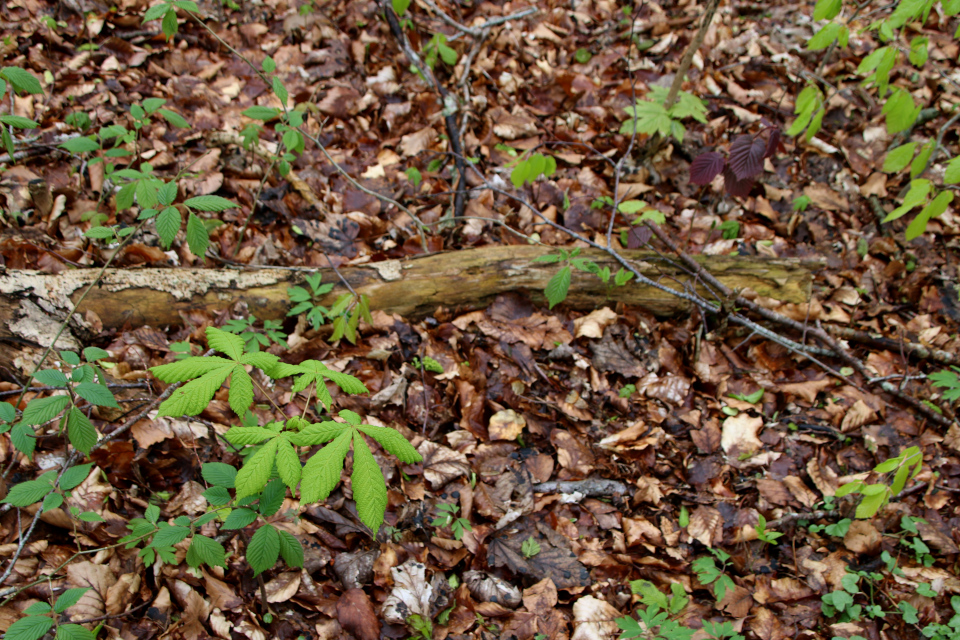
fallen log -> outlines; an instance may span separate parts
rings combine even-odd
[[[302,282],[305,271],[265,267],[242,269],[127,268],[107,270],[99,284],[85,296],[56,346],[75,350],[96,336],[92,328],[99,324],[106,330],[182,324],[181,312],[195,310],[220,311],[242,301],[258,319],[283,319],[290,307],[286,289]],[[457,312],[484,308],[496,295],[524,289],[536,303],[544,302],[543,290],[559,265],[536,263],[533,259],[551,252],[551,248],[525,245],[487,247],[345,267],[339,270],[355,291],[370,296],[371,307],[412,319],[427,316],[441,306]],[[34,271],[6,271],[0,274],[0,366],[9,366],[17,352],[49,346],[66,315],[100,271],[96,269],[76,269],[52,275]],[[802,303],[810,298],[813,264],[796,260],[727,256],[703,256],[705,267],[731,289],[748,290],[783,302]],[[642,307],[659,316],[672,315],[689,309],[688,303],[665,292],[632,282],[621,288],[603,284],[595,275],[575,270],[566,304],[573,308],[586,309],[618,302]],[[689,285],[691,278],[681,268],[650,252],[626,251],[623,255],[638,264],[642,273],[674,289]],[[327,308],[345,289],[332,269],[320,269],[324,281],[337,284],[322,302]],[[618,265],[603,251],[588,249],[579,254],[616,273]]]

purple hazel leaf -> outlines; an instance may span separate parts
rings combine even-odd
[[[759,136],[741,135],[736,138],[730,146],[728,167],[739,180],[756,177],[762,171],[762,161],[768,144]]]
[[[743,179],[738,179],[731,168],[727,167],[723,172],[726,192],[731,196],[744,198],[749,196],[750,191],[755,183],[755,179],[753,176]]]
[[[631,228],[628,233],[627,239],[628,249],[639,249],[648,243],[652,235],[652,230],[645,225],[640,225]]]
[[[767,141],[766,150],[764,154],[764,158],[772,157],[775,153],[780,144],[781,136],[781,131],[775,128],[770,130],[770,134]]]
[[[690,169],[690,182],[697,185],[706,185],[712,182],[714,178],[722,172],[725,164],[725,159],[720,153],[714,152],[707,152],[698,156],[691,162]]]

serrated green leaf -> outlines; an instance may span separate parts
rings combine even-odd
[[[280,547],[280,553],[288,567],[295,568],[303,567],[304,559],[304,554],[301,542],[291,534],[282,530],[278,530]]]
[[[52,627],[54,622],[52,617],[47,616],[28,616],[16,621],[9,626],[4,636],[4,640],[38,640],[46,634]]]
[[[186,560],[188,565],[195,568],[204,563],[211,567],[215,566],[226,567],[225,550],[223,546],[217,541],[205,536],[199,535],[194,535],[186,555]]]
[[[21,129],[31,129],[39,127],[39,123],[33,121],[26,117],[11,115],[0,115],[0,122],[8,125],[9,126]]]
[[[176,238],[182,223],[182,219],[179,210],[174,207],[166,207],[156,218],[155,223],[157,231],[164,249],[169,249]],[[141,184],[140,182],[135,184]]]
[[[170,397],[161,404],[158,412],[158,416],[192,416],[201,413],[208,405],[213,396],[233,370],[240,365],[232,364],[210,372],[184,385],[173,392]]]
[[[65,387],[68,383],[66,375],[60,371],[51,369],[39,371],[33,375],[34,379],[44,385],[49,386]]]
[[[77,465],[69,468],[63,472],[59,482],[59,486],[62,490],[69,491],[77,487],[88,477],[93,466],[92,462],[87,464]]]
[[[25,425],[38,425],[43,424],[57,417],[69,403],[69,396],[63,395],[57,395],[44,398],[36,398],[30,401],[26,408],[25,408],[21,417],[21,423]]]
[[[189,248],[194,255],[203,258],[209,245],[209,232],[201,219],[196,216],[193,212],[189,213],[186,231],[186,237]]]
[[[253,523],[257,518],[257,512],[250,509],[242,508],[237,508],[232,510],[225,520],[221,528],[226,530],[241,529]]]
[[[48,603],[44,602],[35,602],[21,612],[25,615],[35,615],[48,613],[52,611],[52,609]]]
[[[16,91],[34,94],[42,94],[43,90],[37,78],[27,71],[16,67],[5,67],[0,70],[0,75],[7,80]]]
[[[254,577],[274,566],[279,558],[280,548],[280,541],[277,529],[271,525],[265,524],[258,529],[252,537],[247,549],[246,556],[247,562],[254,571]]]
[[[167,383],[188,381],[208,373],[225,367],[229,370],[235,366],[234,362],[218,356],[209,356],[205,357],[192,357],[179,361],[150,368],[150,372],[158,379]]]
[[[240,445],[251,445],[260,443],[267,439],[276,437],[277,433],[269,429],[261,427],[231,427],[224,436],[227,441],[233,444]]]
[[[11,430],[11,440],[16,449],[31,459],[36,446],[35,432],[33,428],[25,424],[22,421],[15,424]]]
[[[342,431],[329,444],[312,456],[303,469],[301,481],[301,502],[307,504],[318,502],[326,498],[339,482],[341,473],[346,455],[349,449],[353,431],[343,424]]]
[[[53,490],[53,486],[50,482],[43,480],[34,480],[20,483],[13,486],[6,497],[3,502],[16,507],[25,507],[36,503],[40,501],[49,493]]]
[[[231,465],[220,462],[211,462],[202,464],[201,473],[205,481],[212,485],[230,488],[234,488],[237,473],[237,469]]]
[[[354,432],[353,443],[354,454],[353,459],[352,488],[359,516],[362,522],[370,528],[375,537],[383,521],[387,503],[387,494],[386,485],[380,467],[360,433]]]
[[[242,417],[249,408],[254,399],[253,382],[249,374],[242,367],[238,366],[234,368],[231,376],[229,393],[228,398],[230,407],[237,415]]]
[[[228,504],[231,499],[228,489],[222,486],[213,486],[204,491],[202,494],[206,501],[213,506],[222,506]]]
[[[267,483],[271,474],[274,465],[279,439],[275,438],[266,442],[256,453],[249,457],[238,473],[236,479],[236,498],[241,498],[259,493]]]
[[[286,485],[279,479],[275,479],[268,482],[260,496],[259,505],[260,514],[265,518],[276,514],[282,505],[286,492]]]
[[[551,309],[558,304],[565,300],[570,287],[572,270],[570,266],[568,265],[561,268],[550,280],[545,290],[545,294],[549,303],[549,308]]]
[[[950,184],[955,184],[960,182],[960,156],[957,156],[948,163],[944,176],[944,182]]]
[[[183,203],[190,208],[202,211],[219,212],[229,209],[238,207],[238,205],[223,197],[211,195],[192,197]]]
[[[186,538],[190,532],[189,528],[182,526],[163,526],[158,530],[149,546],[154,548],[165,547],[171,547],[177,544]]]
[[[213,327],[206,328],[206,334],[209,346],[214,349],[225,354],[233,360],[238,361],[243,357],[244,349],[244,340],[239,336],[229,332]]]
[[[417,463],[422,461],[422,457],[403,435],[395,429],[365,424],[358,426],[358,429],[378,442],[383,448],[403,462],[409,464]]]
[[[104,406],[108,407],[119,408],[119,405],[110,390],[102,385],[90,382],[84,382],[74,387],[74,391],[77,395],[86,400],[91,404],[98,406]]]
[[[87,136],[79,136],[75,138],[71,138],[60,143],[60,148],[73,153],[87,153],[100,150],[100,143],[93,139]]]
[[[190,126],[187,120],[183,118],[180,114],[168,109],[159,109],[158,112],[171,126],[178,128],[189,128]]]
[[[169,9],[169,5],[165,2],[158,4],[156,4],[148,8],[143,17],[143,23],[161,18]]]
[[[320,423],[316,423],[310,424],[297,433],[290,433],[287,436],[291,443],[298,446],[309,446],[326,443],[341,435],[348,428],[345,424],[332,421],[327,421]]]
[[[70,588],[63,592],[57,599],[53,609],[56,613],[60,614],[64,612],[69,608],[77,604],[84,594],[88,592],[91,589],[87,587],[82,587],[78,588]]]
[[[299,457],[296,452],[293,446],[288,439],[282,438],[278,445],[276,465],[280,477],[287,487],[294,491],[301,478],[302,468]]]
[[[85,454],[89,454],[91,450],[96,444],[98,440],[98,434],[94,426],[84,413],[76,407],[72,407],[68,412],[67,423],[68,436],[71,443],[75,448]]]
[[[279,117],[280,113],[279,109],[261,106],[253,106],[246,109],[241,114],[249,118],[264,121],[269,121]]]

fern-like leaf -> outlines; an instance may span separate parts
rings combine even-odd
[[[358,426],[358,429],[378,442],[383,448],[403,462],[409,464],[417,463],[422,461],[422,457],[403,435],[394,429],[365,424]]]
[[[235,361],[240,361],[244,353],[244,340],[238,336],[214,327],[207,327],[206,332],[208,344],[211,348],[223,353],[227,355]]]
[[[287,437],[277,438],[278,444],[276,460],[276,464],[278,472],[282,481],[293,491],[301,479],[302,468],[299,457],[290,441]]]
[[[279,442],[279,438],[274,438],[263,445],[261,449],[251,456],[237,474],[236,481],[236,498],[240,498],[256,494],[261,491],[268,481],[276,459]]]
[[[161,404],[158,412],[158,416],[192,416],[201,413],[207,406],[216,392],[222,385],[231,372],[236,366],[233,362],[211,371],[175,390],[171,396]]]

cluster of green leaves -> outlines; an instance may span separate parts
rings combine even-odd
[[[636,638],[647,640],[688,640],[694,635],[695,630],[680,624],[673,617],[685,609],[690,600],[682,586],[677,583],[670,583],[671,592],[669,596],[660,591],[650,582],[643,580],[631,581],[631,589],[633,593],[639,595],[644,608],[637,608],[637,618],[627,616],[614,620],[622,632],[619,638],[625,640]],[[732,623],[703,620],[702,626],[707,638],[714,640],[744,640],[744,636],[736,632]]]
[[[56,600],[52,606],[47,602],[37,601],[23,611],[24,616],[10,625],[4,636],[6,640],[39,640],[56,625],[55,636],[57,640],[94,640],[97,634],[78,624],[59,623],[60,617],[71,607],[77,604],[80,600],[90,589],[86,587],[66,589]]]
[[[459,511],[459,507],[454,504],[444,504],[437,504],[436,507],[438,516],[431,522],[432,526],[443,528],[450,527],[455,540],[460,540],[463,536],[464,531],[472,531],[472,527],[467,519],[456,515]]]
[[[733,590],[736,586],[733,580],[726,572],[729,566],[730,555],[719,549],[709,549],[713,557],[703,556],[691,562],[691,567],[700,582],[704,585],[713,584],[715,598],[719,603],[729,590]],[[719,559],[721,566],[716,565]]]
[[[306,276],[305,280],[310,289],[298,286],[287,288],[289,300],[295,304],[287,314],[288,317],[305,313],[314,329],[329,321],[333,321],[333,332],[330,339],[334,343],[344,337],[352,344],[356,344],[358,337],[357,331],[361,318],[369,324],[373,322],[370,312],[370,302],[367,295],[350,292],[339,295],[330,310],[320,304],[320,300],[334,288],[332,283],[322,284],[322,274],[317,273]]]
[[[882,482],[868,485],[860,480],[848,483],[838,488],[836,497],[842,497],[847,495],[858,494],[862,497],[855,514],[857,518],[871,518],[894,496],[900,493],[908,480],[916,476],[921,469],[923,458],[918,446],[905,449],[897,456],[889,459],[877,465],[873,471],[880,474],[894,474],[892,481],[888,483]]]
[[[945,369],[929,375],[929,379],[933,382],[934,386],[945,389],[943,393],[943,399],[952,402],[960,399],[960,376],[957,375],[960,373],[960,367],[953,366],[950,371]]]
[[[671,135],[682,143],[686,130],[681,121],[688,117],[705,124],[708,112],[706,103],[689,92],[680,91],[675,102],[668,110],[664,105],[669,92],[667,88],[654,85],[644,99],[638,100],[634,106],[625,109],[630,116],[620,127],[620,133],[630,135],[636,134],[659,135],[666,137]]]
[[[860,593],[860,576],[852,572],[848,572],[841,579],[841,589],[824,594],[821,598],[821,607],[823,614],[827,617],[833,617],[838,616],[840,622],[848,622],[860,620],[863,610],[862,604],[855,604],[854,597]]]
[[[867,28],[876,32],[883,45],[862,59],[857,71],[864,79],[863,84],[874,86],[883,102],[882,111],[890,135],[910,130],[922,110],[908,89],[890,84],[891,74],[900,61],[899,32],[906,24],[919,20],[924,22],[938,0],[900,0],[888,17],[871,23]],[[917,179],[924,172],[937,148],[936,140],[929,140],[924,143],[908,142],[892,150],[885,159],[883,171],[897,174],[909,166],[912,182],[902,205],[887,215],[882,222],[894,221],[917,207],[923,207],[919,214],[912,220],[905,233],[907,240],[912,240],[926,231],[929,220],[942,214],[953,199],[952,191],[935,192],[930,181]],[[814,20],[829,20],[808,42],[808,49],[819,50],[834,45],[846,47],[849,36],[849,26],[836,20],[842,9],[842,0],[818,0],[813,14]],[[787,133],[798,136],[806,127],[808,140],[819,130],[825,110],[823,93],[813,85],[805,88],[798,97],[796,107],[797,118]],[[928,60],[929,38],[919,35],[912,38],[906,57],[909,62],[919,68]],[[941,0],[941,10],[946,17],[960,14],[960,0]],[[947,177],[946,182],[960,182],[960,162]],[[960,29],[955,36],[960,37]]]
[[[60,417],[60,432],[66,432],[72,445],[81,452],[88,453],[98,440],[98,435],[86,412],[93,406],[120,408],[113,394],[109,388],[103,371],[98,361],[108,357],[110,353],[95,347],[89,347],[83,351],[85,363],[75,352],[60,351],[61,367],[37,371],[33,378],[45,386],[60,388],[65,393],[35,398],[28,403],[17,422],[13,406],[7,403],[0,403],[0,432],[11,431],[11,439],[15,447],[27,457],[32,457],[36,444],[35,426],[43,425]]]
[[[926,567],[932,566],[936,559],[931,555],[931,550],[921,538],[917,526],[919,524],[926,524],[926,521],[920,518],[906,516],[901,519],[901,533],[900,544],[913,552],[915,560],[920,564]]]
[[[307,320],[315,331],[329,319],[329,310],[318,302],[334,288],[333,283],[322,283],[322,273],[314,273],[306,276],[305,280],[310,289],[298,285],[287,289],[288,296],[291,302],[295,303],[286,316],[298,316],[305,313]]]
[[[292,168],[292,164],[305,150],[305,138],[298,128],[304,124],[304,114],[307,108],[306,103],[297,104],[291,109],[286,109],[289,99],[289,93],[279,77],[275,75],[276,63],[272,58],[266,57],[261,64],[262,71],[269,80],[272,91],[284,108],[276,108],[264,106],[252,106],[243,111],[242,115],[265,124],[272,121],[277,121],[273,128],[279,134],[282,148],[279,152],[277,167],[281,175],[286,176]],[[264,130],[263,124],[249,123],[241,130],[240,134],[246,149],[253,149]]]
[[[8,83],[14,92],[33,94],[43,94],[42,88],[39,82],[32,74],[25,70],[17,67],[5,67],[0,69],[0,102],[5,98]],[[0,114],[0,141],[12,159],[14,152],[14,141],[11,133],[11,129],[30,129],[37,128],[39,124],[28,118],[11,114]]]
[[[511,163],[514,167],[511,173],[511,181],[515,188],[520,189],[526,183],[532,184],[542,176],[550,177],[556,172],[556,160],[551,156],[545,156],[539,153],[525,154]]]
[[[206,331],[208,346],[225,356],[193,356],[150,369],[160,381],[184,383],[159,406],[159,416],[195,415],[203,411],[223,384],[229,380],[228,405],[243,421],[226,432],[225,439],[238,449],[244,461],[241,469],[219,462],[204,463],[201,474],[209,486],[203,495],[211,508],[198,518],[179,517],[170,522],[160,521],[160,507],[150,504],[142,517],[129,521],[130,533],[119,541],[130,549],[143,544],[139,554],[148,566],[156,562],[177,563],[175,545],[191,537],[185,560],[192,568],[200,565],[225,566],[226,552],[220,542],[199,533],[199,526],[220,520],[222,529],[241,529],[278,513],[288,492],[299,491],[301,503],[324,500],[339,482],[347,453],[353,448],[352,490],[360,518],[375,535],[382,523],[387,503],[386,485],[380,468],[363,436],[370,438],[402,461],[411,464],[423,460],[406,439],[395,430],[362,423],[360,416],[348,410],[338,413],[343,422],[328,420],[313,424],[297,417],[262,425],[249,408],[254,399],[254,380],[246,368],[255,366],[272,379],[294,377],[293,394],[312,389],[326,411],[333,406],[328,381],[350,394],[366,393],[366,387],[353,376],[331,370],[320,362],[308,360],[296,365],[282,363],[276,356],[251,349],[242,337],[210,326]],[[246,557],[256,575],[270,568],[281,558],[291,567],[303,566],[303,548],[293,535],[262,521],[247,547]],[[13,487],[6,501],[21,507],[43,500],[45,509],[61,505],[63,497],[89,474],[92,464],[67,469],[55,487],[56,471]],[[326,444],[302,465],[298,449]]]
[[[430,69],[434,69],[438,58],[451,67],[456,65],[458,58],[456,51],[447,44],[449,39],[442,33],[438,33],[433,35],[424,47],[423,52],[423,58],[424,62]]]
[[[193,13],[199,13],[199,8],[196,3],[191,0],[172,0],[168,2],[162,2],[152,6],[144,13],[143,24],[150,21],[161,19],[161,32],[170,40],[178,31],[178,24],[176,10],[179,9]]]
[[[71,491],[80,485],[89,475],[94,465],[90,463],[68,467],[57,481],[57,470],[49,471],[34,480],[18,483],[11,488],[10,492],[3,502],[16,507],[25,507],[42,501],[41,511],[47,511],[61,507],[66,499],[71,497]],[[101,522],[105,520],[94,511],[80,511],[78,507],[72,505],[69,510],[71,515],[83,522]],[[0,406],[10,406],[4,403]]]
[[[257,318],[252,314],[246,318],[228,320],[224,325],[224,330],[239,336],[244,340],[246,351],[257,352],[262,347],[266,348],[270,346],[271,341],[287,349],[289,347],[285,340],[286,334],[282,332],[282,323],[274,320],[264,320],[262,332],[256,329]]]
[[[534,557],[540,553],[542,549],[540,543],[532,536],[522,542],[521,547],[521,553],[523,557],[528,559]]]
[[[608,266],[602,268],[592,260],[577,257],[581,251],[578,247],[569,251],[559,247],[558,253],[539,256],[532,261],[536,263],[553,264],[560,263],[564,264],[549,281],[545,290],[550,309],[566,299],[572,279],[572,272],[573,268],[598,276],[604,284],[609,284],[612,274]],[[621,268],[613,278],[614,286],[623,286],[628,283],[633,276],[631,272]]]
[[[928,625],[921,630],[924,637],[933,640],[960,640],[960,596],[951,596],[950,603],[954,614],[946,624],[938,622],[934,622]],[[901,602],[900,604],[903,611],[904,620],[911,624],[919,624],[919,618],[918,611],[907,602]]]
[[[766,529],[767,520],[761,513],[758,517],[758,523],[755,527],[757,538],[761,541],[767,544],[772,544],[779,538],[783,536],[783,533],[770,531]]]
[[[425,355],[422,360],[419,357],[415,356],[412,362],[414,368],[428,371],[439,374],[443,374],[444,370],[442,365],[438,361],[433,358]]]

